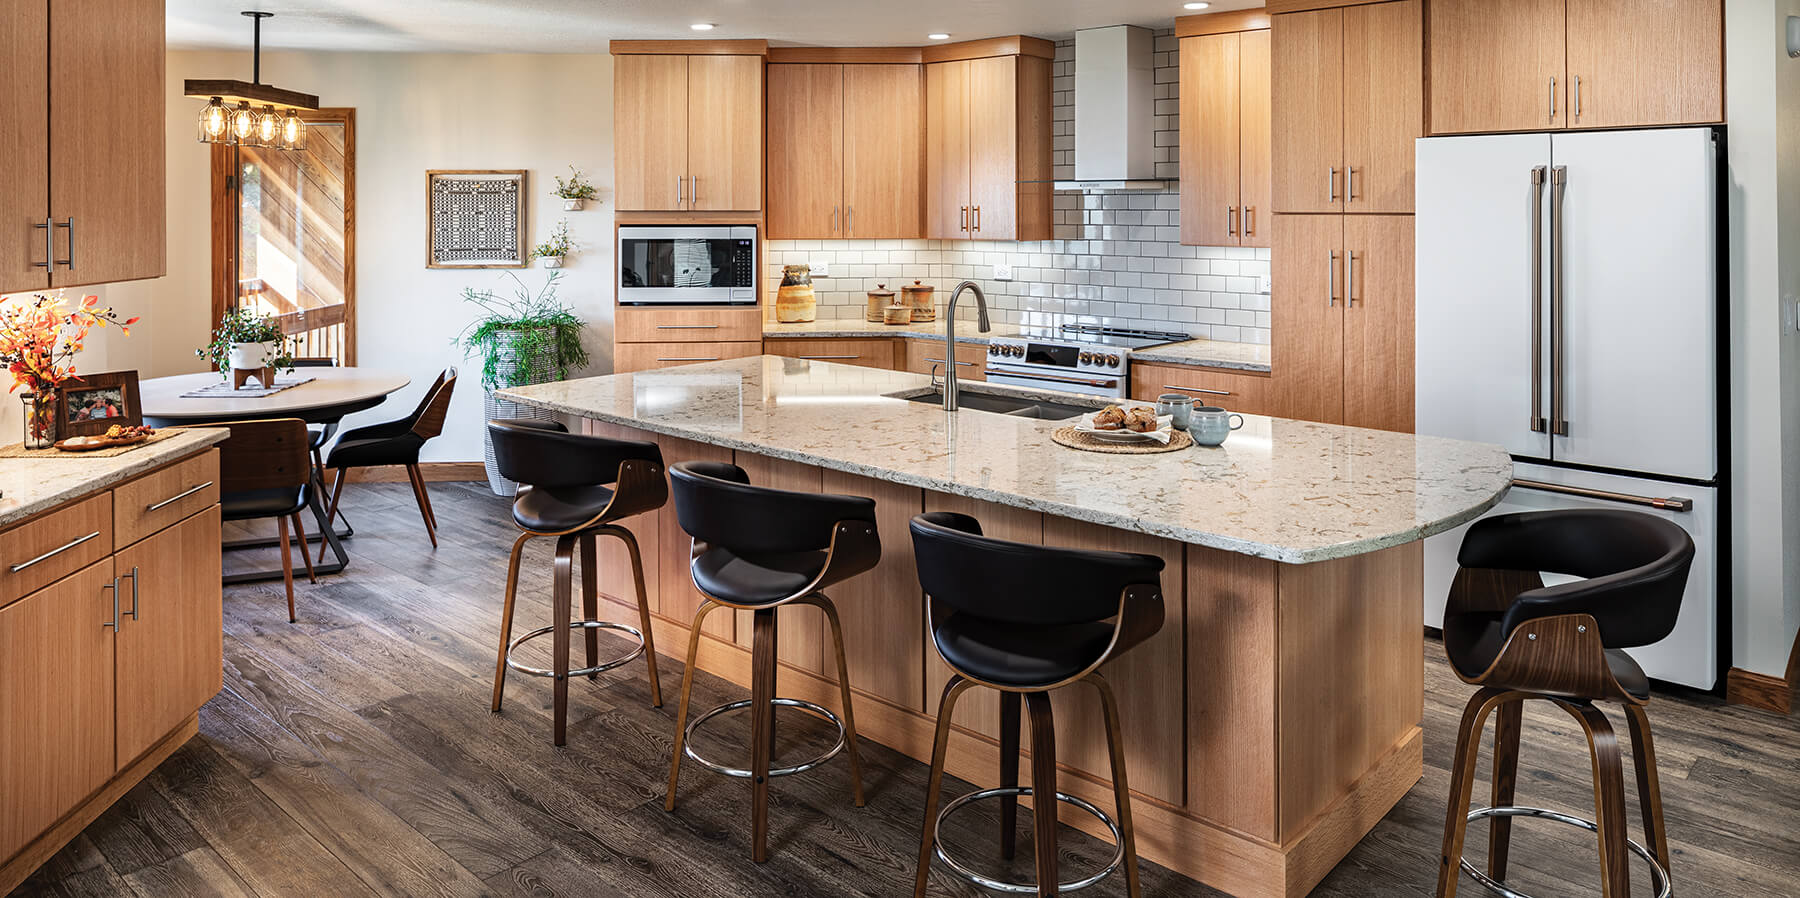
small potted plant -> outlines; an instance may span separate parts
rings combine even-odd
[[[197,356],[208,360],[226,377],[234,370],[261,370],[267,368],[290,371],[294,369],[291,341],[282,333],[273,316],[266,315],[238,306],[227,311],[213,332],[211,342],[195,351]]]
[[[571,177],[566,180],[561,175],[555,176],[557,187],[553,194],[563,199],[563,207],[565,211],[579,211],[583,209],[587,200],[595,198],[598,192],[596,186],[584,180],[580,170],[571,165]]]
[[[541,260],[542,267],[552,269],[562,267],[568,254],[573,250],[574,245],[569,235],[567,219],[562,219],[549,237],[534,248],[534,256]]]
[[[533,292],[517,274],[507,273],[516,286],[509,298],[494,291],[465,288],[462,298],[480,311],[455,342],[467,353],[481,359],[481,382],[484,389],[486,418],[550,418],[549,413],[497,398],[494,392],[505,388],[564,380],[572,370],[585,366],[590,359],[580,340],[585,323],[555,296],[561,272],[552,272],[541,290]],[[500,476],[490,443],[484,456],[491,489],[500,496],[512,496],[517,487]]]

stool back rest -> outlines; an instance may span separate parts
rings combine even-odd
[[[651,442],[630,441],[568,433],[565,427],[557,422],[527,419],[493,419],[487,424],[498,468],[504,478],[536,488],[550,489],[607,485],[618,482],[621,463],[634,459],[647,461],[661,467],[662,459],[659,446]]]
[[[308,483],[311,474],[310,439],[305,422],[296,418],[284,418],[211,423],[202,426],[228,429],[232,435],[219,445],[219,490],[227,494],[268,489],[298,489]]]
[[[976,518],[951,512],[929,512],[914,517],[910,523],[920,581],[927,596],[955,611],[1001,622],[1045,626],[1096,622],[1123,615],[1134,619],[1120,622],[1121,627],[1153,631],[1161,625],[1160,574],[1165,564],[1161,558],[1139,554],[1035,545],[985,537]],[[1128,589],[1141,601],[1120,606]]]
[[[429,440],[441,434],[459,371],[453,366],[443,370],[426,393],[420,404],[408,419],[410,431],[424,440]]]
[[[1545,571],[1589,579],[1519,592],[1506,607],[1502,625],[1504,635],[1530,620],[1567,614],[1588,614],[1596,620],[1605,648],[1622,648],[1652,644],[1667,637],[1676,625],[1696,547],[1684,529],[1670,521],[1647,513],[1606,509],[1572,509],[1503,515],[1480,520],[1470,527],[1459,551],[1458,562],[1463,568],[1527,572]]]
[[[779,490],[751,485],[747,473],[736,465],[719,462],[680,462],[669,469],[679,525],[696,540],[744,554],[820,551],[830,549],[837,524],[848,521],[867,522],[869,536],[876,536],[875,502],[869,498]]]

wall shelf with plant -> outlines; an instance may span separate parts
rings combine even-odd
[[[561,175],[555,176],[557,187],[552,193],[563,200],[564,211],[581,211],[588,200],[596,199],[599,188],[585,180],[582,171],[570,165],[571,176],[565,180]]]
[[[573,252],[575,246],[569,234],[568,222],[564,218],[558,224],[549,237],[535,247],[533,253],[536,258],[540,259],[544,268],[553,269],[563,267],[568,255]]]

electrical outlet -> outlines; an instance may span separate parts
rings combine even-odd
[[[830,277],[830,264],[826,262],[814,262],[809,264],[810,275],[814,277]]]
[[[1009,281],[1013,279],[1012,265],[1004,263],[996,263],[993,268],[993,276],[995,280],[1004,281]]]
[[[1260,276],[1258,283],[1258,292],[1264,295],[1268,295],[1272,293],[1272,278],[1269,276]]]

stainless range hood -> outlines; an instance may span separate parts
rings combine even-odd
[[[1168,189],[1172,182],[1155,177],[1154,143],[1155,131],[1154,37],[1149,29],[1122,25],[1078,30],[1075,39],[1075,180],[1054,182],[1057,190],[1107,191]]]

